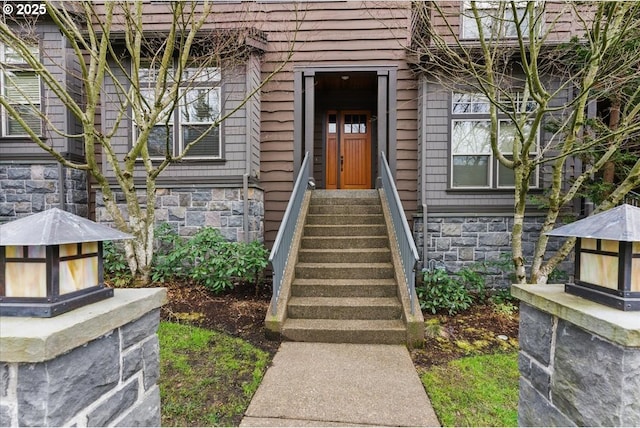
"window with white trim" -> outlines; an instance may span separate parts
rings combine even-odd
[[[485,39],[494,38],[515,38],[518,36],[511,3],[502,1],[476,1],[475,4],[483,34]],[[478,24],[474,15],[471,1],[464,1],[461,22],[461,39],[479,39],[480,35]],[[524,37],[528,37],[529,25],[529,18],[526,11],[527,1],[516,1],[516,17],[521,23],[520,27]]]
[[[24,58],[10,46],[0,44],[0,61],[1,65],[0,80],[0,93],[19,114],[29,128],[39,135],[42,135],[42,120],[40,115],[41,103],[41,87],[40,76],[29,66]],[[6,109],[2,108],[2,115],[1,136],[6,137],[24,137],[28,135],[25,129],[19,124],[18,120],[11,116]],[[29,49],[33,55],[39,55],[39,46],[34,46]]]
[[[190,148],[186,158],[193,159],[220,159],[222,155],[220,126],[210,128],[220,117],[221,104],[220,77],[220,69],[216,67],[194,67],[184,69],[181,81],[184,87],[179,90],[179,97],[178,104],[175,109],[167,108],[159,117],[148,138],[148,150],[152,158],[164,158],[168,147],[172,155],[180,154],[188,144],[197,140],[196,144]],[[141,93],[147,105],[152,107],[155,97],[154,93],[157,76],[157,71],[149,64],[144,64],[139,73]],[[170,70],[169,76],[173,74]]]
[[[489,113],[490,101],[482,94],[452,93],[451,134],[451,187],[472,189],[513,188],[515,184],[514,171],[501,165],[493,154],[491,147],[491,122]],[[517,128],[512,121],[501,115],[498,124],[497,136],[499,149],[508,159],[513,157],[513,143],[516,136]],[[534,104],[529,102],[523,102],[520,94],[514,94],[511,101],[507,104],[515,107],[519,112],[522,107],[528,111],[532,111]],[[531,176],[530,187],[536,187],[538,180],[538,170]],[[538,149],[538,134],[536,133],[536,143],[530,152],[531,157],[535,155]],[[522,129],[526,136],[532,131],[528,122]]]

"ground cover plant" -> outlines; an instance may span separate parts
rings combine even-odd
[[[474,356],[451,361],[443,365],[433,367],[422,373],[421,379],[429,395],[433,407],[443,426],[517,426],[518,379],[517,352],[510,353]]]
[[[159,329],[161,371],[160,376],[160,386],[162,405],[162,426],[237,426],[262,379],[270,358],[268,353],[259,349],[245,341],[222,333],[189,325],[166,322],[161,322]]]

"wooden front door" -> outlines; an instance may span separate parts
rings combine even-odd
[[[371,134],[370,111],[344,111],[340,112],[330,111],[327,116],[326,139],[326,189],[372,189],[371,174]]]

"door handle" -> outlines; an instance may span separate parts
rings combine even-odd
[[[340,157],[340,168],[341,172],[343,172],[344,162],[344,157],[342,154]]]

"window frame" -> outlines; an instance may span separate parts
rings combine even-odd
[[[9,103],[13,105],[28,106],[31,110],[31,106],[35,107],[37,105],[37,120],[39,124],[39,130],[35,133],[39,136],[44,136],[44,124],[41,116],[43,103],[42,101],[43,95],[42,80],[39,74],[22,58],[22,62],[6,62],[6,51],[8,47],[5,43],[0,43],[0,62],[4,64],[5,69],[0,71],[0,96],[5,97],[7,87],[6,80],[7,80],[6,73],[10,72],[27,73],[33,73],[37,81],[37,104],[31,100],[19,103]],[[11,117],[4,106],[0,106],[0,137],[6,139],[17,138],[17,139],[30,137],[28,133],[12,134],[8,134],[9,126],[9,121]],[[39,44],[31,46],[34,55],[40,55],[41,50]],[[17,51],[16,57],[21,57]]]
[[[448,182],[449,190],[472,190],[489,191],[514,189],[515,185],[500,185],[500,168],[501,164],[494,154],[489,141],[486,145],[488,148],[488,153],[478,152],[455,152],[454,147],[454,131],[456,123],[482,122],[490,124],[491,119],[488,109],[486,111],[479,111],[463,112],[455,111],[455,100],[467,97],[472,101],[463,101],[471,106],[482,103],[478,101],[484,99],[487,104],[490,101],[482,94],[450,91],[449,116],[449,127],[450,131],[449,138],[449,178]],[[455,185],[454,160],[455,156],[484,156],[488,157],[487,168],[488,185],[473,186]],[[540,144],[540,128],[536,132],[535,146],[529,153],[529,157],[535,157],[539,154]],[[530,188],[535,189],[539,188],[539,179],[540,169],[537,165],[531,179],[530,184]],[[501,123],[512,123],[507,115],[498,111],[498,138],[500,138]],[[513,152],[502,152],[506,157],[513,156]],[[520,100],[520,94],[514,93],[516,99]],[[529,104],[526,109],[529,111]]]
[[[208,89],[217,92],[218,104],[218,119],[222,114],[222,97],[223,93],[222,70],[221,66],[213,67],[187,67],[183,71],[183,76],[187,75],[191,70],[197,69],[207,76],[214,76],[213,80],[205,80],[203,76],[197,76],[194,78],[180,79],[189,82],[179,86],[178,105],[170,113],[170,122],[172,142],[172,156],[181,153],[184,148],[183,133],[182,134],[183,124],[181,117],[181,110],[186,99],[185,92],[196,89]],[[218,156],[192,156],[188,154],[184,157],[184,160],[193,161],[217,161],[224,160],[222,123],[220,123],[218,128]],[[138,127],[132,114],[131,124],[133,142],[137,137]],[[153,90],[156,80],[144,79],[140,78],[140,85],[149,83],[149,90]],[[161,160],[165,159],[164,155],[150,155],[150,160]],[[139,71],[139,77],[144,70],[149,70],[151,66],[141,67]],[[187,122],[187,124],[194,125],[206,123],[197,123]],[[147,72],[147,76],[152,75]],[[209,125],[214,122],[208,122]],[[164,122],[160,123],[164,126]]]
[[[471,5],[471,0],[464,0],[461,5],[460,29],[459,34],[461,40],[479,40],[479,33],[473,13]],[[489,20],[493,21],[497,18],[491,15],[490,11],[497,11],[504,2],[499,0],[476,1],[479,6],[477,6],[479,13],[483,11],[489,11],[486,16],[480,16],[481,23],[485,29],[490,29],[493,24],[483,22],[483,20]],[[518,38],[517,34],[507,34],[505,25],[503,28],[503,34],[496,35],[499,39],[514,40]],[[515,2],[523,4],[515,10],[517,14],[520,10],[526,12],[527,0],[518,0]],[[510,5],[505,5],[504,14],[500,19],[505,22],[506,14],[511,14],[511,10]],[[528,38],[530,21],[529,23],[528,18],[523,33],[524,38]],[[466,34],[469,26],[464,23],[469,21],[473,22],[473,34]],[[484,38],[488,38],[486,34]]]
[[[204,125],[209,128],[215,121],[219,119],[221,115],[222,85],[213,86],[208,83],[204,86],[199,85],[186,87],[179,90],[182,93],[179,98],[181,103],[177,115],[181,116],[182,112],[182,108],[187,104],[182,104],[186,99],[185,92],[198,89],[208,89],[209,91],[217,93],[218,106],[217,113],[217,119],[212,122],[184,122],[181,117],[177,118],[178,129],[173,133],[178,132],[178,150],[181,154],[185,146],[184,139],[183,126],[194,125],[192,126]],[[213,160],[218,160],[222,159],[222,122],[218,126],[218,136],[217,140],[218,148],[218,156],[191,156],[187,155],[184,159]],[[210,128],[209,132],[213,132],[215,130]],[[200,144],[199,142],[196,147]]]

